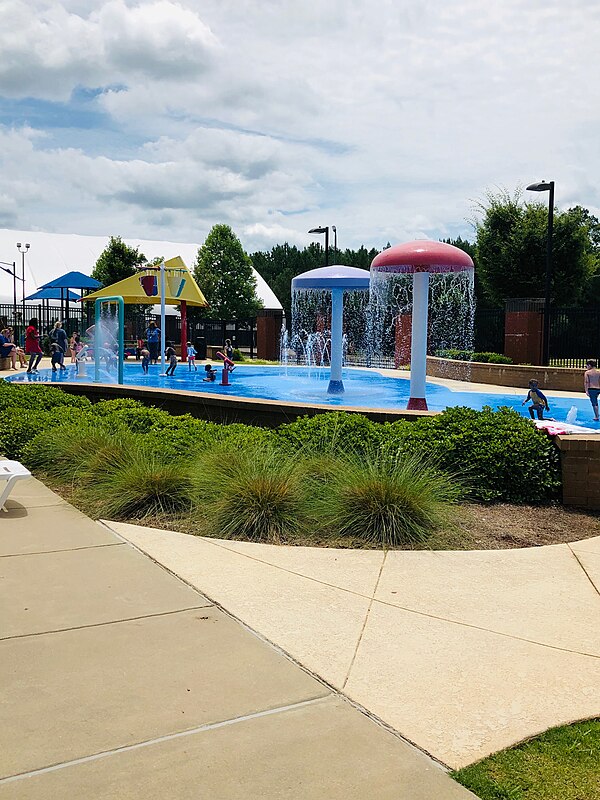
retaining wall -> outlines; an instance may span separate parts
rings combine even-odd
[[[571,368],[517,365],[492,364],[477,362],[467,362],[427,356],[427,375],[431,377],[445,378],[461,381],[469,381],[475,383],[526,388],[531,379],[538,380],[541,389],[583,392],[583,378],[584,370]]]

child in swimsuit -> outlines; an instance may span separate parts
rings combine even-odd
[[[545,396],[539,389],[538,381],[532,379],[529,383],[529,390],[526,398],[523,400],[522,405],[530,401],[533,403],[529,408],[529,413],[532,419],[534,419],[534,412],[537,413],[538,420],[543,420],[543,414],[544,410],[549,411],[549,407],[548,402]]]

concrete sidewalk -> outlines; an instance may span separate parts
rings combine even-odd
[[[109,522],[116,531],[278,646],[292,657],[440,761],[456,769],[557,725],[600,715],[600,537],[564,545],[511,550],[455,552],[437,551],[374,551],[289,547],[211,539]]]
[[[2,605],[0,640],[0,798],[36,800],[66,797],[113,800],[191,799],[230,800],[310,799],[447,800],[474,797],[456,783],[433,761],[377,723],[270,645],[105,527],[86,518],[34,479],[20,483],[8,504],[9,512],[0,516],[0,601]]]

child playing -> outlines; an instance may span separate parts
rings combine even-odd
[[[209,382],[215,382],[217,372],[216,369],[212,368],[211,364],[206,364],[204,368],[205,370],[205,377],[202,381]]]
[[[142,369],[144,374],[148,374],[149,370],[150,360],[150,353],[148,349],[142,348],[140,351]]]
[[[195,362],[196,356],[197,356],[197,352],[190,342],[187,342],[187,346],[188,366],[190,372],[193,367],[196,372],[197,370],[197,366]]]
[[[169,360],[169,365],[167,369],[165,374],[168,376],[173,376],[178,363],[177,356],[173,347],[169,346],[165,351],[165,355]]]
[[[523,400],[522,405],[530,401],[533,403],[529,408],[529,414],[533,420],[535,411],[539,420],[543,420],[543,414],[544,410],[549,411],[549,407],[548,402],[545,396],[539,389],[539,385],[537,380],[529,380],[529,390],[526,398]]]
[[[56,372],[58,366],[61,370],[65,370],[66,368],[62,362],[64,358],[64,354],[60,346],[56,343],[50,344],[51,356],[52,371]]]

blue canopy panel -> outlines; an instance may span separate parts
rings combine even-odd
[[[72,271],[43,285],[40,289],[68,289],[72,288],[79,289],[98,289],[103,286],[100,282],[78,271]]]
[[[25,298],[26,301],[57,300],[67,300],[70,302],[76,302],[80,300],[80,295],[67,289],[62,289],[62,298],[61,296],[61,288],[43,288]]]

